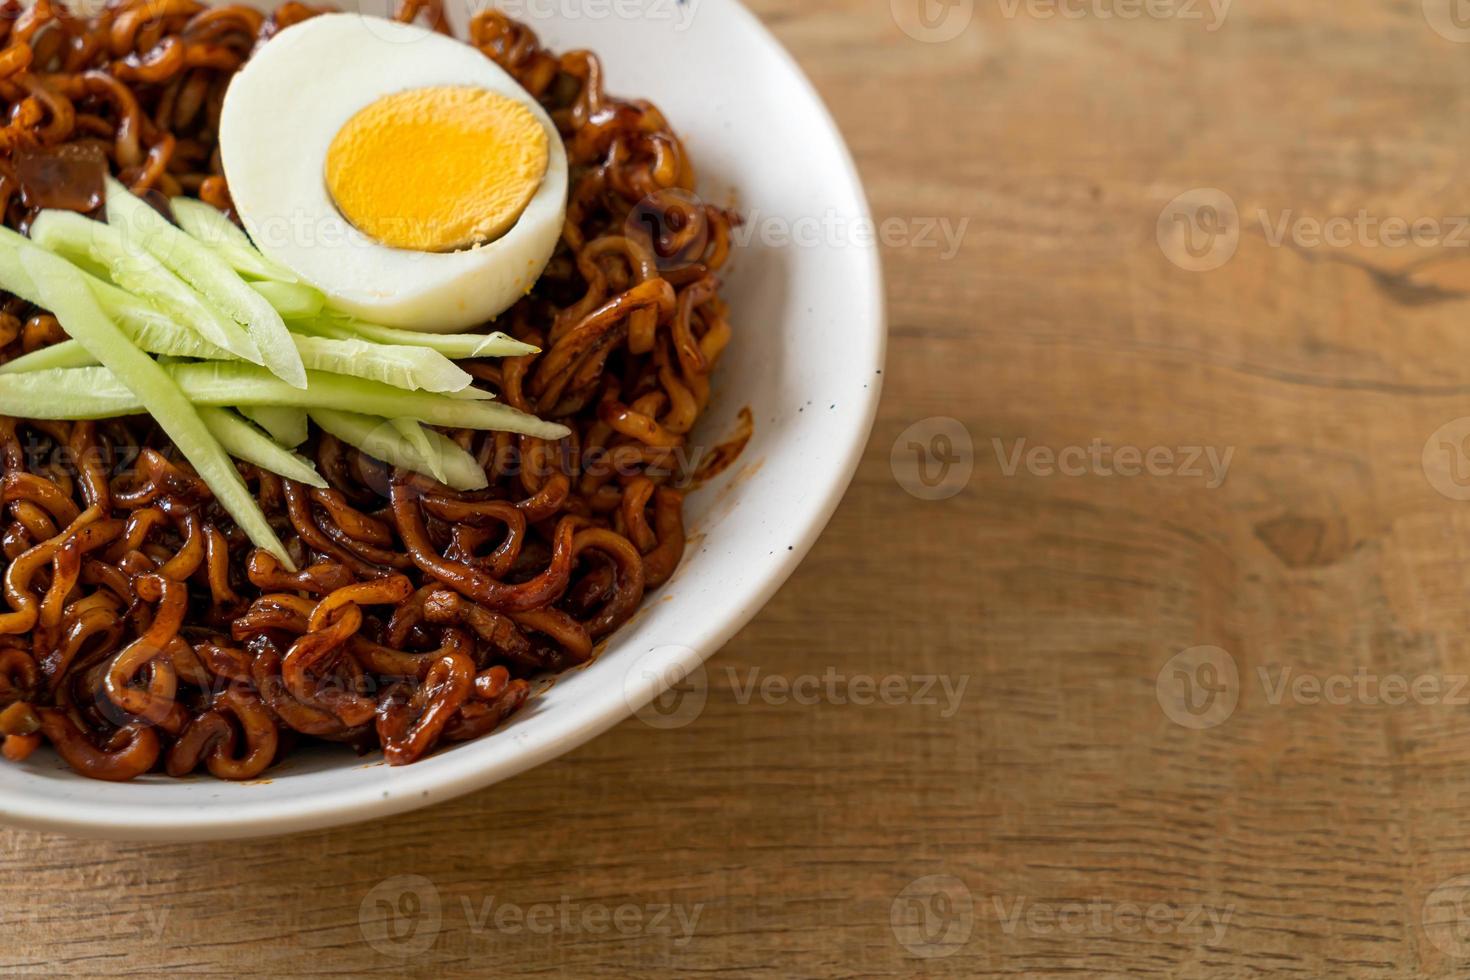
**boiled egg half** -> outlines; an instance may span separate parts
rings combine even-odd
[[[421,27],[345,13],[316,16],[280,32],[249,60],[227,90],[220,122],[220,149],[226,178],[239,218],[261,251],[325,293],[336,308],[376,323],[433,332],[462,330],[489,321],[530,290],[550,259],[563,225],[567,185],[566,153],[550,116],[506,72],[473,47]]]

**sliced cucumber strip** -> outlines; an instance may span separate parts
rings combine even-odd
[[[469,387],[473,378],[442,355],[428,349],[376,344],[361,340],[339,340],[312,336],[290,335],[308,369],[352,376],[413,390],[464,392],[464,397],[492,400],[494,393]],[[142,350],[161,355],[209,360],[230,360],[230,355],[190,331],[163,320],[140,329],[118,324]],[[74,341],[64,341],[19,357],[0,366],[0,374],[52,368],[91,366],[98,362]],[[9,281],[0,268],[0,284]]]
[[[155,302],[211,343],[251,363],[264,363],[262,353],[248,334],[240,325],[218,312],[186,283],[167,269],[158,259],[127,241],[116,228],[86,218],[73,212],[46,210],[36,217],[30,228],[32,239],[43,248],[69,258],[89,256],[106,266],[114,283],[135,294]]]
[[[324,294],[312,287],[304,284],[263,280],[249,283],[250,287],[263,298],[286,320],[296,320],[316,317],[322,312],[325,302]]]
[[[541,349],[498,332],[487,334],[436,334],[400,329],[339,316],[324,316],[293,323],[291,328],[330,337],[343,338],[357,337],[380,343],[427,347],[455,360],[489,357],[509,357],[536,353]]]
[[[377,381],[400,388],[440,392],[459,391],[471,387],[474,378],[443,355],[428,348],[384,344],[353,338],[344,339],[295,335],[295,342],[309,368]]]
[[[206,343],[191,331],[178,327],[173,317],[114,285],[79,268],[79,273],[87,283],[106,314],[127,330],[135,332],[155,328],[163,328],[195,336],[199,343]],[[0,224],[0,280],[8,284],[7,288],[21,298],[35,305],[41,305],[39,295],[19,260],[20,253],[27,249],[40,249],[39,245]]]
[[[61,258],[29,249],[21,254],[21,263],[39,292],[42,305],[56,316],[62,327],[105,366],[99,369],[78,369],[82,372],[106,371],[114,383],[134,395],[140,408],[146,409],[213,492],[219,502],[256,545],[269,551],[289,567],[295,566],[233,463],[168,370],[135,346],[115,323],[108,318],[75,268]],[[43,399],[36,400],[41,404],[65,403],[65,395],[53,390]],[[5,376],[9,379],[33,378],[70,372],[43,372],[35,374]],[[34,410],[17,413],[34,415]]]
[[[407,420],[384,418],[327,409],[314,409],[310,413],[312,419],[326,432],[384,462],[430,476],[457,490],[477,490],[488,486],[486,474],[475,458],[446,436]],[[410,437],[405,430],[410,426],[417,431]]]
[[[306,441],[309,434],[307,413],[304,409],[275,406],[239,406],[240,413],[261,427],[280,445],[289,448],[295,448]]]
[[[166,320],[141,327],[118,320],[117,324],[135,345],[145,351],[163,356],[206,359],[234,359],[231,355],[186,329]],[[31,352],[0,366],[0,373],[12,373],[53,368],[91,366],[98,363],[76,340],[60,342]],[[0,272],[0,282],[6,281],[4,274]]]
[[[224,449],[233,456],[294,481],[323,488],[329,486],[310,461],[282,446],[236,414],[226,409],[201,406],[196,409],[209,430]]]
[[[412,417],[430,425],[514,432],[553,441],[571,434],[567,428],[496,402],[418,391],[406,391],[376,382],[308,370],[308,388],[298,390],[261,368],[236,362],[197,362],[166,368],[187,398],[197,404],[225,407],[256,405],[332,409],[370,415],[373,408],[387,417]],[[0,415],[58,419],[97,419],[137,413],[145,407],[138,397],[103,368],[89,367],[0,375]]]
[[[170,223],[145,202],[133,195],[118,181],[108,177],[106,208],[108,226],[114,228],[132,244],[139,246],[205,297],[225,315],[245,327],[258,348],[264,363],[274,374],[293,386],[304,387],[306,383],[304,367],[281,317],[266,299],[250,287],[226,261]]]
[[[446,481],[446,474],[442,460],[435,451],[435,445],[430,436],[431,431],[412,419],[398,418],[387,420],[413,452],[417,453],[428,466],[427,474],[442,482]]]
[[[170,207],[179,226],[194,239],[215,251],[239,273],[244,276],[284,283],[297,283],[299,279],[288,270],[267,258],[253,245],[247,234],[216,208],[200,200],[183,197],[176,197],[170,200]]]
[[[0,365],[0,374],[11,374],[60,369],[76,368],[96,365],[98,361],[79,343],[73,339],[44,347]],[[6,277],[0,274],[0,281],[6,281]]]

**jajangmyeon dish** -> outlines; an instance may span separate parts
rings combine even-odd
[[[243,5],[207,7],[193,0],[125,0],[84,18],[48,0],[24,8],[10,0],[1,26],[0,93],[10,112],[0,135],[0,541],[5,609],[0,609],[0,730],[5,758],[20,763],[47,744],[79,774],[116,781],[156,772],[251,780],[306,742],[338,742],[396,765],[490,732],[528,700],[534,679],[583,663],[674,571],[684,550],[683,489],[697,476],[687,438],[710,399],[711,372],[731,334],[718,290],[734,215],[693,198],[694,169],[680,140],[654,105],[607,96],[594,54],[547,52],[530,29],[490,10],[473,17],[467,42],[448,37],[438,5],[409,1],[393,22],[286,3],[267,16]]]

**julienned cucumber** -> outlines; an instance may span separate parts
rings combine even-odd
[[[25,250],[19,260],[38,291],[42,305],[54,314],[64,329],[105,366],[99,369],[77,369],[85,373],[105,372],[114,386],[122,386],[136,398],[138,408],[146,409],[213,492],[216,498],[256,545],[269,551],[291,569],[295,566],[252,494],[240,477],[231,458],[220,445],[170,373],[140,349],[106,316],[78,271],[64,260],[37,250]],[[7,413],[34,416],[36,405],[64,407],[68,398],[62,390],[51,389],[21,410]],[[11,380],[69,373],[62,371],[8,376]]]
[[[90,256],[106,267],[114,283],[128,291],[156,303],[209,342],[247,361],[263,363],[263,354],[242,326],[222,314],[153,256],[125,239],[116,227],[87,219],[73,212],[46,210],[31,223],[30,234],[37,245],[70,258]]]
[[[240,274],[257,279],[288,283],[298,283],[297,277],[259,252],[244,231],[238,228],[229,218],[212,206],[199,200],[183,197],[176,197],[170,200],[171,210],[180,227],[194,239],[214,250]]]
[[[119,229],[133,246],[142,248],[204,296],[213,306],[246,328],[269,369],[287,383],[297,387],[306,385],[305,370],[281,316],[264,297],[250,287],[226,261],[170,223],[149,205],[133,195],[118,181],[109,177],[106,184],[106,213],[109,226]]]
[[[294,334],[289,336],[307,368],[371,380],[407,389],[446,392],[464,392],[467,396],[490,399],[490,393],[470,388],[473,377],[440,354],[428,349],[378,344],[358,339],[345,340]],[[130,325],[118,324],[142,350],[161,355],[214,360],[232,360],[230,355],[187,330],[167,322],[138,329]],[[62,341],[0,365],[3,374],[53,368],[90,366],[98,363],[74,341]],[[11,281],[0,267],[0,284]]]
[[[570,434],[567,428],[496,402],[418,391],[406,391],[376,382],[308,370],[308,387],[302,390],[286,384],[261,368],[237,363],[203,362],[170,366],[166,370],[186,397],[196,404],[217,406],[256,405],[333,409],[383,417],[406,417],[437,426],[513,432],[556,441]],[[0,415],[60,419],[98,419],[136,413],[145,407],[139,398],[105,368],[89,367],[0,375]]]
[[[405,432],[404,420],[395,420],[327,409],[314,409],[310,413],[312,419],[325,431],[371,456],[396,466],[428,475],[457,490],[477,490],[488,486],[486,475],[477,460],[457,444],[442,434],[410,422],[418,431],[411,439]]]
[[[240,413],[266,431],[276,443],[287,448],[295,448],[307,440],[309,433],[307,413],[304,409],[278,406],[239,406]]]
[[[270,304],[282,318],[288,320],[309,318],[321,315],[325,302],[325,296],[319,291],[305,284],[280,282],[271,280],[251,281],[249,286]]]
[[[126,329],[137,330],[164,328],[186,333],[193,333],[177,326],[172,317],[141,299],[104,280],[78,269],[78,271],[107,315]],[[38,292],[18,260],[22,250],[40,248],[29,239],[10,229],[0,225],[0,282],[6,283],[6,288],[22,299],[35,305],[41,305]]]
[[[226,409],[209,407],[197,407],[200,417],[224,449],[234,456],[291,480],[326,489],[328,485],[309,461],[276,443],[268,436],[234,413]]]
[[[359,338],[386,344],[428,347],[454,360],[478,358],[520,356],[539,352],[540,348],[514,339],[503,333],[477,334],[437,334],[405,330],[334,315],[326,315],[293,323],[293,328],[331,337],[344,339]]]

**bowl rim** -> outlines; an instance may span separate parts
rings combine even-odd
[[[663,690],[648,684],[641,689],[546,727],[543,733],[521,742],[516,754],[481,758],[466,752],[457,766],[398,768],[391,791],[371,783],[321,794],[227,806],[184,807],[159,803],[126,804],[74,801],[65,812],[55,812],[56,801],[9,794],[0,798],[0,824],[53,833],[104,839],[192,841],[254,838],[323,829],[404,813],[462,796],[535,768],[579,747],[635,714]],[[871,242],[853,247],[865,256],[864,311],[863,334],[873,336],[873,361],[864,366],[871,381],[859,392],[834,445],[840,445],[836,478],[829,482],[799,536],[792,535],[790,550],[778,552],[765,576],[715,609],[706,627],[665,664],[686,674],[695,671],[758,614],[802,562],[831,519],[851,483],[867,446],[882,392],[888,330],[884,282],[878,245]],[[827,105],[793,56],[758,17],[737,0],[705,0],[722,3],[771,49],[805,91],[840,161],[843,179],[851,190],[858,220],[871,223],[871,210],[855,161]]]

